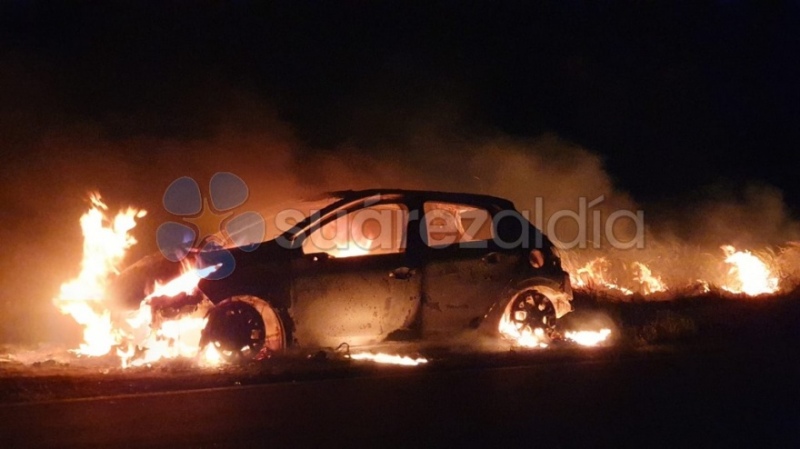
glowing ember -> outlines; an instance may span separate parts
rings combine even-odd
[[[417,365],[428,363],[428,360],[424,358],[412,358],[408,356],[393,355],[382,353],[372,353],[365,352],[361,353],[350,354],[349,357],[353,360],[367,360],[382,364],[390,364],[406,366],[419,366]]]
[[[726,256],[725,263],[730,264],[731,267],[728,273],[730,281],[721,287],[725,290],[734,293],[743,293],[752,296],[773,293],[778,291],[778,278],[771,271],[765,262],[748,251],[738,251],[732,246],[726,245],[721,247]]]
[[[565,338],[583,346],[587,346],[591,347],[596,346],[605,341],[611,334],[611,329],[603,329],[599,331],[567,331],[565,334]]]
[[[107,208],[98,194],[93,194],[91,198],[92,208],[81,217],[80,222],[84,239],[81,271],[76,278],[62,285],[59,294],[53,301],[61,312],[69,315],[84,328],[83,335],[84,341],[75,352],[82,355],[99,356],[107,354],[122,337],[112,324],[110,311],[103,302],[105,298],[105,290],[112,276],[118,273],[118,267],[128,249],[137,242],[129,233],[136,226],[136,219],[145,216],[146,211],[130,208],[117,214],[113,219],[109,219],[106,214]]]
[[[662,281],[660,277],[652,275],[652,271],[645,264],[638,262],[634,262],[633,266],[638,272],[634,279],[640,283],[642,292],[644,295],[666,291],[667,289],[666,284]]]

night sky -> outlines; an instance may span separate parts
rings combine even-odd
[[[706,185],[723,184],[734,190],[749,182],[769,183],[783,191],[792,210],[800,203],[800,184],[797,180],[800,103],[800,9],[796,2],[686,1],[684,6],[651,1],[609,2],[562,1],[523,6],[521,2],[485,2],[482,6],[466,8],[457,3],[399,2],[280,2],[253,6],[243,2],[153,2],[134,7],[127,2],[13,2],[3,2],[0,14],[0,107],[4,165],[19,163],[24,170],[31,167],[22,155],[26,143],[52,128],[92,122],[108,140],[141,137],[189,139],[207,134],[214,116],[208,112],[233,93],[269,107],[310,148],[329,152],[346,143],[367,147],[405,139],[422,123],[432,120],[452,134],[495,133],[524,138],[551,132],[600,155],[617,185],[641,202],[683,197]]]

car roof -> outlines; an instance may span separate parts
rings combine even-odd
[[[418,199],[424,201],[436,201],[475,205],[494,206],[500,209],[515,209],[513,202],[503,198],[481,194],[448,192],[417,190],[393,189],[368,189],[366,190],[347,190],[330,192],[330,195],[341,198],[344,202],[356,201],[378,195],[383,196],[396,196],[408,199]]]

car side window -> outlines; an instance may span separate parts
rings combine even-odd
[[[427,246],[436,247],[462,243],[490,240],[494,237],[491,214],[487,210],[468,205],[442,202],[425,202],[424,207],[424,213],[427,232]]]
[[[303,241],[302,248],[304,254],[325,253],[334,258],[340,258],[399,253],[405,251],[406,241],[406,231],[408,220],[408,209],[402,204],[389,203],[376,205],[360,209],[344,214],[315,230]]]

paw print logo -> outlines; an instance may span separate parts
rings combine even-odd
[[[209,196],[204,198],[197,182],[192,177],[181,177],[172,182],[166,190],[163,199],[164,208],[171,214],[182,217],[180,221],[171,221],[161,224],[157,231],[157,244],[162,255],[170,261],[176,262],[184,260],[193,248],[198,249],[197,258],[198,271],[203,278],[215,280],[229,276],[235,268],[235,259],[227,247],[235,246],[245,251],[254,251],[264,239],[266,228],[264,219],[259,213],[250,211],[235,215],[234,210],[245,203],[249,195],[249,190],[244,181],[233,173],[217,172],[211,178],[209,184]],[[216,265],[216,270],[203,270]]]

